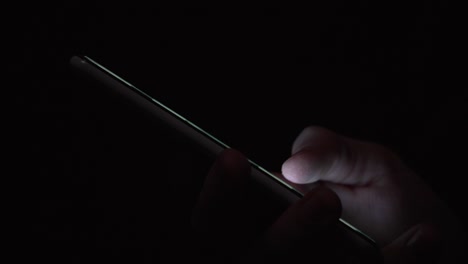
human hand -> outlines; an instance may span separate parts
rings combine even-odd
[[[214,164],[205,180],[204,185],[193,213],[192,222],[197,234],[197,241],[202,244],[201,251],[205,252],[203,260],[211,259],[212,262],[260,263],[264,262],[277,263],[303,260],[305,257],[312,258],[316,261],[327,261],[327,263],[350,263],[343,260],[350,259],[340,249],[337,245],[341,243],[339,234],[334,231],[341,212],[341,205],[337,195],[327,187],[318,187],[310,191],[300,200],[283,211],[271,206],[273,203],[268,198],[262,199],[262,195],[255,195],[249,187],[250,165],[242,154],[231,149],[223,152]]]
[[[282,165],[282,175],[295,186],[303,192],[307,192],[312,183],[321,182],[334,191],[339,197],[342,204],[342,218],[372,237],[382,246],[382,250],[388,262],[395,263],[412,263],[418,259],[417,255],[434,260],[436,254],[443,258],[453,256],[460,242],[461,225],[456,218],[428,186],[391,151],[380,145],[368,142],[360,141],[345,137],[323,128],[317,127],[307,127],[296,139],[292,148],[292,156]]]

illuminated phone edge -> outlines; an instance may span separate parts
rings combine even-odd
[[[113,79],[132,91],[136,93],[154,106],[155,105],[172,117],[174,117],[183,124],[193,129],[203,137],[209,138],[211,142],[216,144],[221,149],[231,148],[229,146],[209,133],[187,119],[173,110],[136,87],[94,60],[87,56],[72,56],[69,63],[74,66],[83,68],[83,65],[90,65],[107,74],[104,76],[109,76]],[[253,176],[257,176],[257,180],[262,180],[261,174],[268,176],[278,184],[286,188],[295,198],[289,199],[292,202],[301,198],[304,195],[298,190],[248,158],[248,162],[252,165],[252,172]],[[342,225],[348,228],[375,247],[378,248],[376,241],[362,231],[352,225],[341,218],[339,220]],[[214,155],[218,151],[212,151]],[[266,179],[263,179],[266,184]]]
[[[87,56],[80,57],[76,56],[76,58],[87,61],[101,70],[108,74],[134,91],[147,100],[155,104],[163,110],[176,117],[180,121],[187,125],[193,129],[197,132],[207,137],[212,140],[222,148],[226,149],[231,147],[226,144],[206,131],[165,105],[152,97],[140,89],[125,80],[102,65]],[[303,194],[292,186],[283,180],[279,178],[253,161],[248,158],[248,162],[254,167],[262,172],[266,174],[282,185],[287,188],[298,196],[299,198],[303,196]]]

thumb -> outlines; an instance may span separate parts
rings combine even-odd
[[[330,130],[320,127],[311,126],[304,129],[295,140],[292,147],[292,156],[282,164],[282,173],[286,179],[294,183],[301,184],[307,184],[319,181],[356,186],[365,186],[371,183],[384,182],[389,179],[382,177],[377,177],[381,172],[399,170],[402,165],[400,160],[392,151],[381,145],[374,143],[352,139],[338,134]]]
[[[438,250],[436,230],[433,225],[426,223],[422,223],[412,227],[388,245],[383,250],[383,254],[385,259],[385,263],[390,264],[399,263],[403,264],[408,263],[437,263],[438,259]]]

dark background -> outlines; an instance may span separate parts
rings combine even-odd
[[[15,97],[14,126],[19,148],[18,171],[24,202],[28,255],[38,259],[61,262],[124,261],[141,262],[183,258],[176,250],[190,244],[184,236],[187,217],[209,163],[198,161],[198,156],[181,141],[127,105],[114,98],[99,87],[84,82],[71,73],[67,60],[74,54],[88,55],[174,109],[271,170],[277,170],[288,156],[292,141],[307,124],[324,126],[348,136],[377,142],[392,148],[429,183],[463,220],[466,206],[463,202],[465,150],[466,90],[458,83],[454,65],[457,48],[447,20],[452,11],[442,2],[415,1],[376,4],[365,2],[334,1],[305,7],[286,7],[282,6],[208,9],[183,7],[168,8],[130,3],[124,6],[90,5],[76,2],[54,6],[32,6],[16,17],[13,46],[20,48],[9,68],[21,76],[13,90],[20,93]],[[187,178],[170,177],[182,171]]]

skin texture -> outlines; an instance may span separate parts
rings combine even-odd
[[[292,147],[292,156],[282,165],[282,173],[287,180],[302,185],[305,189],[308,184],[321,181],[337,193],[344,206],[343,218],[355,225],[375,239],[380,245],[385,246],[398,237],[398,235],[420,222],[435,216],[434,205],[441,211],[443,206],[437,197],[423,181],[408,168],[404,164],[399,158],[387,149],[379,145],[355,140],[338,135],[324,128],[308,127],[298,136]]]
[[[341,204],[337,195],[331,190],[325,187],[317,188],[311,191],[302,199],[271,219],[265,219],[264,215],[269,215],[269,209],[253,200],[248,190],[249,171],[250,167],[244,156],[236,150],[230,149],[222,153],[212,167],[205,180],[203,188],[193,214],[192,223],[196,230],[198,236],[204,245],[205,250],[219,254],[212,262],[218,262],[220,258],[229,258],[228,262],[255,263],[266,261],[270,262],[278,262],[302,257],[301,250],[305,244],[310,245],[314,244],[323,251],[327,248],[332,248],[332,240],[328,238],[330,229],[336,224],[341,213]],[[314,237],[314,241],[303,242],[310,237]],[[269,223],[261,228],[262,222]]]
[[[228,255],[233,262],[256,262],[260,261],[279,262],[285,260],[310,258],[335,263],[345,263],[354,257],[347,252],[340,251],[341,237],[335,231],[337,220],[341,217],[374,238],[379,245],[385,263],[440,263],[457,258],[463,235],[460,223],[423,180],[410,169],[392,152],[380,145],[348,138],[321,127],[306,127],[293,143],[291,157],[283,163],[281,176],[306,194],[302,199],[277,214],[271,214],[269,219],[255,217],[262,209],[268,210],[248,194],[249,166],[244,156],[236,150],[227,150],[222,153],[209,172],[193,214],[192,223],[199,237],[203,237],[208,248],[217,248],[221,240],[224,244],[221,255]],[[264,229],[258,229],[263,224]]]

